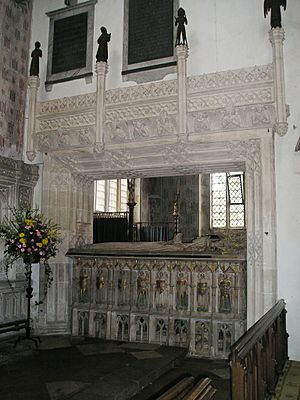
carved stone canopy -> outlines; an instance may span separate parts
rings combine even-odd
[[[165,174],[190,173],[210,170],[212,158],[236,171],[237,165],[233,165],[230,157],[226,159],[227,144],[236,138],[240,141],[248,138],[251,131],[262,130],[268,134],[276,123],[276,111],[274,95],[272,65],[261,66],[191,77],[187,78],[187,123],[185,135],[179,134],[178,107],[178,89],[176,80],[165,81],[109,90],[105,94],[105,108],[104,141],[101,147],[95,146],[96,128],[96,93],[77,96],[40,103],[38,108],[36,130],[36,145],[40,151],[50,153],[58,158],[69,168],[93,179],[124,177],[153,176],[153,170],[160,171],[161,176]],[[206,160],[207,151],[212,151],[210,160]],[[202,168],[198,168],[201,159]],[[218,142],[213,143],[216,137]]]

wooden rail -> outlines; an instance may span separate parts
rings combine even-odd
[[[275,387],[279,376],[282,372],[285,363],[288,358],[288,335],[286,331],[286,313],[284,300],[280,300],[239,339],[231,348],[230,360],[231,374],[231,395],[232,400],[262,400],[271,398],[275,391]]]

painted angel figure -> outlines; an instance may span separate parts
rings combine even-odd
[[[264,17],[266,18],[267,15],[270,10],[271,12],[271,28],[282,27],[281,22],[281,5],[286,11],[287,1],[288,0],[265,0],[264,3]]]

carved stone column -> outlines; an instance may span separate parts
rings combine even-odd
[[[276,123],[273,128],[273,131],[277,133],[281,136],[284,136],[287,132],[288,128],[287,119],[286,103],[285,92],[284,62],[283,54],[283,50],[284,32],[283,28],[274,28],[270,30],[269,35],[270,41],[272,45],[273,51],[273,65],[274,85],[275,91],[276,115]]]
[[[177,71],[178,93],[178,135],[187,135],[187,95],[186,84],[187,74],[186,61],[188,57],[188,49],[186,45],[180,45],[176,47],[177,65]]]
[[[104,145],[104,131],[105,109],[105,85],[107,70],[107,63],[102,61],[96,63],[97,84],[96,99],[96,134],[95,143],[96,149],[102,149]]]
[[[29,76],[29,102],[28,121],[27,144],[26,154],[29,161],[33,161],[36,155],[34,144],[35,121],[36,115],[37,92],[40,85],[40,81],[38,76]]]

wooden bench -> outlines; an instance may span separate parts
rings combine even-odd
[[[27,320],[25,319],[20,319],[22,320],[18,320],[6,322],[4,323],[0,323],[0,334],[11,332],[16,332],[21,330],[22,329],[26,329],[26,324]]]
[[[216,391],[211,385],[211,378],[203,378],[196,382],[194,376],[190,376],[182,379],[159,397],[156,399],[159,400],[208,400],[212,399]]]

